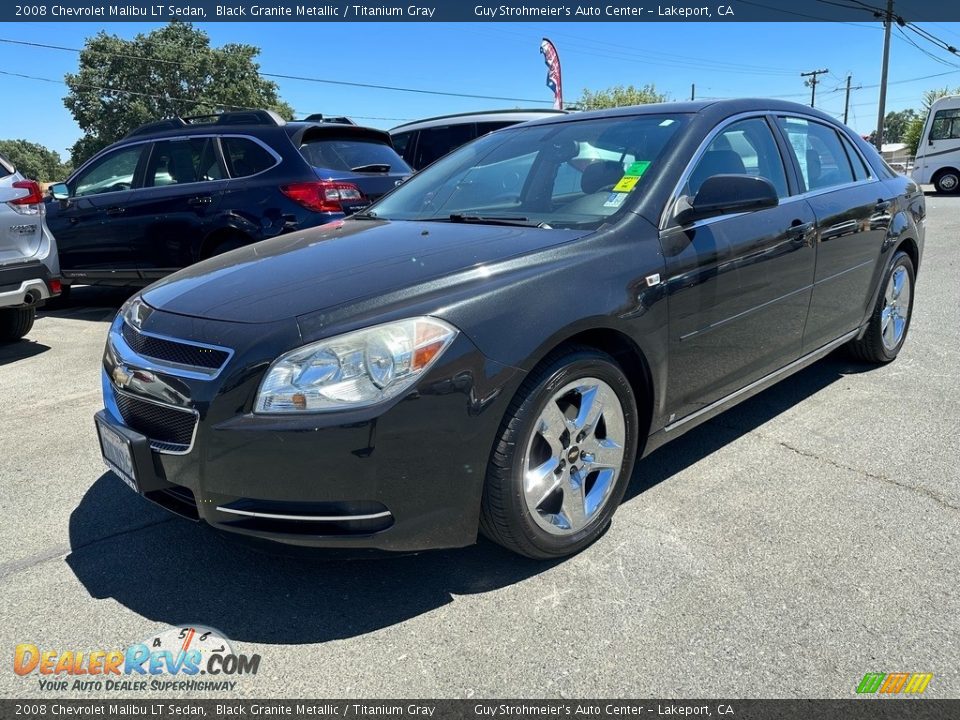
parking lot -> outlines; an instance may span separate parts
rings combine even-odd
[[[464,550],[382,559],[351,559],[324,554],[269,556],[151,506],[103,468],[91,415],[101,407],[99,362],[108,323],[127,292],[78,287],[66,308],[42,312],[28,341],[0,348],[0,541],[5,549],[0,567],[1,647],[8,663],[17,642],[59,650],[127,647],[174,623],[198,623],[222,630],[240,652],[261,654],[259,674],[238,679],[236,694],[247,697],[606,697],[834,697],[850,695],[865,672],[932,672],[928,697],[960,696],[960,641],[955,630],[960,612],[960,336],[960,197],[929,196],[927,238],[909,340],[896,363],[874,369],[836,354],[686,435],[642,462],[609,532],[588,550],[564,562],[540,563],[522,559],[486,541]],[[0,676],[4,696],[43,697],[35,676],[17,678],[8,667]]]

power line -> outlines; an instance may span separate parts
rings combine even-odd
[[[261,77],[283,79],[353,87],[420,94],[477,99],[546,104],[552,104],[552,100],[474,94],[377,84],[303,76],[257,71]],[[109,56],[125,57],[129,59],[137,59],[152,62],[163,62],[183,66],[190,66],[188,62],[167,60],[129,54],[87,49],[73,48],[49,44],[14,40],[7,38],[0,38],[0,43],[80,53],[85,52],[94,52]]]
[[[188,98],[157,94],[95,85],[87,83],[78,83],[77,87],[109,93],[114,93],[156,99],[190,103],[196,105],[210,105],[233,110],[257,110],[261,108],[224,103],[206,99],[201,100],[193,98]],[[56,84],[68,85],[65,81],[61,80],[13,72],[0,69],[0,75]],[[333,115],[344,115],[359,119],[374,120],[399,121],[411,120],[411,118],[366,116],[356,115],[351,113],[329,113]],[[294,110],[295,114],[303,115],[310,114],[305,111]]]

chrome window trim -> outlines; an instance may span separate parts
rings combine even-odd
[[[224,169],[228,176],[220,180],[202,182],[222,182],[227,180],[252,178],[275,168],[283,162],[283,157],[271,147],[255,136],[238,133],[199,133],[201,134],[179,135],[175,136],[141,139],[122,144],[101,155],[96,155],[87,161],[71,175],[66,184],[72,183],[87,167],[101,158],[118,151],[124,150],[134,146],[165,141],[176,141],[200,138],[210,138],[216,140],[228,137],[241,138],[250,140],[262,147],[274,158],[274,165],[251,175],[234,176],[230,174],[230,170],[226,165],[227,159],[220,144],[220,151],[225,163]],[[158,187],[171,187],[169,186],[144,186],[122,191],[112,191],[116,192],[135,192],[143,190],[154,190]],[[97,193],[97,197],[109,195],[113,193]],[[200,181],[196,183],[184,183],[181,185],[199,185]],[[93,196],[86,195],[82,196],[70,196],[79,198]]]
[[[728,117],[714,127],[697,148],[684,170],[661,214],[659,228],[661,233],[673,230],[690,230],[721,220],[731,218],[746,213],[735,213],[708,218],[686,225],[670,225],[676,203],[695,166],[702,157],[709,145],[721,131],[731,124],[745,119],[758,118],[766,120],[767,116],[784,117],[792,117],[817,123],[836,130],[833,126],[819,118],[800,112],[785,115],[783,110],[753,110]],[[779,200],[778,206],[862,184],[864,185],[880,181],[871,165],[860,155],[871,174],[868,178],[825,188],[810,190],[788,196]],[[854,142],[850,141],[855,150],[860,153]]]
[[[210,381],[217,378],[233,357],[235,350],[222,346],[191,341],[155,333],[145,332],[135,327],[121,316],[117,318],[109,333],[109,341],[124,363],[135,366],[139,369],[198,380]],[[133,350],[126,341],[120,330],[120,324],[125,324],[139,334],[169,342],[190,345],[196,347],[215,350],[227,353],[227,357],[219,368],[206,371],[202,368],[170,362],[142,355]]]
[[[194,408],[185,408],[165,403],[120,389],[111,381],[110,385],[114,393],[127,397],[133,400],[143,402],[168,409],[192,415],[194,419],[194,423],[190,443],[185,446],[167,441],[158,440],[145,435],[149,441],[151,450],[161,454],[176,455],[185,455],[190,453],[194,447],[199,425],[199,412]],[[130,427],[121,412],[121,419],[126,427]],[[173,450],[174,446],[183,449]]]

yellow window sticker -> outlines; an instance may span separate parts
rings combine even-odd
[[[613,192],[618,193],[622,192],[625,193],[632,191],[640,179],[640,177],[636,176],[625,175],[613,188]]]

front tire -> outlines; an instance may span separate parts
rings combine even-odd
[[[591,348],[571,348],[548,357],[524,382],[507,411],[488,466],[481,510],[480,529],[488,538],[521,555],[537,559],[558,558],[578,552],[593,542],[604,532],[621,501],[633,469],[637,450],[638,418],[636,397],[627,378],[611,356]]]
[[[0,342],[8,342],[20,340],[32,329],[36,314],[34,306],[9,308],[0,309]]]
[[[912,260],[907,253],[900,251],[894,257],[892,265],[884,277],[881,292],[865,333],[862,338],[852,341],[849,346],[852,353],[859,360],[874,363],[886,363],[895,359],[902,347],[909,329],[912,313],[915,279],[915,271]]]

